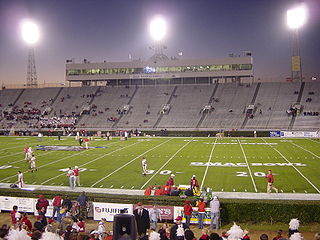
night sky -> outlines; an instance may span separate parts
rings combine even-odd
[[[19,22],[25,18],[32,18],[40,25],[41,38],[35,49],[38,83],[49,82],[61,83],[65,81],[65,60],[74,58],[78,63],[85,58],[92,62],[113,61],[127,61],[129,53],[134,58],[147,59],[153,54],[148,48],[152,43],[148,28],[149,23],[153,16],[159,14],[166,19],[168,27],[168,33],[164,41],[168,48],[167,56],[177,56],[177,52],[183,52],[183,59],[215,58],[226,57],[231,53],[240,54],[245,50],[252,51],[254,59],[255,77],[279,78],[283,80],[290,75],[290,59],[292,51],[292,31],[286,26],[286,10],[295,5],[296,1],[288,0],[131,0],[0,0],[0,84],[21,84],[26,82],[27,58],[28,48],[20,36]],[[320,0],[305,0],[309,10],[308,22],[300,31],[301,51],[304,74],[308,76],[319,75],[320,69],[320,63],[317,57],[320,53]]]

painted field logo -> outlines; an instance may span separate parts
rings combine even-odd
[[[194,166],[207,167],[207,166],[212,167],[248,167],[246,163],[243,162],[239,163],[233,163],[211,162],[192,162],[191,161],[190,166]],[[301,163],[300,163],[250,163],[250,166],[291,166],[304,167],[308,165]]]
[[[62,168],[64,169],[59,169],[59,171],[64,172],[68,172],[69,170],[69,168]],[[87,170],[87,168],[79,168],[79,171],[82,172]]]
[[[37,146],[36,150],[49,151],[49,150],[58,151],[77,151],[86,150],[86,148],[85,147],[77,146],[56,146],[52,145],[52,146],[41,145],[37,145]],[[98,148],[107,148],[109,147],[100,146],[98,147],[89,147],[89,149]]]

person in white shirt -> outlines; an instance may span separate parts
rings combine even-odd
[[[42,141],[42,138],[43,136],[40,132],[38,135],[38,140],[41,141]]]
[[[74,187],[74,172],[70,166],[67,174],[68,178],[69,176],[69,181],[70,187],[73,191]]]
[[[211,217],[210,229],[213,230],[213,226],[215,225],[215,229],[217,230],[219,229],[219,225],[220,209],[220,203],[217,197],[218,196],[214,196],[211,202],[210,201]]]
[[[18,187],[21,188],[24,186],[23,175],[24,174],[20,171],[18,171]]]
[[[37,171],[36,164],[36,159],[33,153],[32,156],[29,162],[30,162],[30,171],[32,172]]]
[[[147,172],[147,161],[145,157],[142,158],[142,163],[143,175],[146,176]]]
[[[30,159],[32,156],[33,151],[31,147],[29,147],[27,153],[27,159]]]
[[[158,209],[157,209],[155,205],[154,205],[152,209],[149,210],[149,214],[151,225],[151,229],[156,230],[157,224],[157,222],[162,220],[161,215],[161,211]]]

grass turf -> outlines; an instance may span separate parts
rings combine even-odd
[[[41,142],[35,137],[13,137],[0,137],[0,182],[9,183],[17,182],[17,171],[21,170],[24,174],[24,179],[27,184],[68,186],[68,179],[63,169],[78,166],[83,170],[80,174],[82,186],[87,187],[129,189],[144,189],[147,185],[163,185],[169,177],[171,173],[175,174],[175,184],[189,185],[191,176],[195,174],[202,187],[211,187],[214,191],[237,192],[266,192],[266,182],[265,175],[268,169],[272,169],[275,176],[275,185],[280,191],[302,193],[319,193],[320,185],[319,173],[320,165],[320,141],[310,139],[246,138],[131,138],[127,141],[122,141],[118,138],[108,141],[98,138],[90,142],[90,147],[104,146],[107,148],[92,148],[88,150],[76,151],[47,151],[35,150],[38,171],[33,173],[29,172],[29,164],[24,159],[23,150],[26,144],[37,150],[37,145],[77,146],[78,142],[72,137],[63,137],[59,142],[56,137],[44,137]],[[141,157],[147,157],[149,174],[145,178],[142,174]]]

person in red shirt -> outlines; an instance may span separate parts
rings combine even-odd
[[[176,175],[172,174],[171,173],[170,177],[166,183],[166,185],[170,186],[170,187],[174,185],[174,176]]]
[[[37,209],[39,213],[43,207],[44,209],[44,214],[46,213],[47,209],[48,205],[49,207],[49,203],[48,201],[43,195],[39,195],[39,198],[36,205],[36,209]]]
[[[87,136],[84,141],[85,141],[85,145],[86,149],[90,148],[88,146],[89,142],[89,138]]]
[[[146,188],[144,192],[145,197],[146,196],[150,196],[151,195],[152,187],[150,186]]]
[[[31,232],[32,228],[32,224],[30,220],[29,221],[27,213],[24,213],[22,218],[21,223],[25,225],[27,231],[30,232]]]
[[[197,178],[196,180],[196,175],[193,175],[190,182],[192,192],[195,187],[199,188],[199,184]]]
[[[205,209],[206,205],[203,199],[200,199],[198,203],[198,225],[199,229],[203,229],[204,225],[203,227],[203,222],[205,215]]]
[[[29,148],[27,144],[25,148],[24,147],[25,159],[23,160],[28,160],[28,152]]]
[[[198,239],[201,240],[209,240],[210,238],[208,234],[208,230],[207,229],[203,229],[202,232],[202,234],[200,238]]]
[[[57,194],[53,199],[52,205],[53,207],[53,212],[52,219],[56,218],[55,217],[55,215],[58,215],[60,211],[60,209],[62,205],[62,199],[60,195],[61,194]]]
[[[191,205],[189,200],[187,200],[185,201],[184,210],[184,215],[186,219],[186,224],[189,228],[190,222],[190,220],[192,215],[193,209]]]
[[[271,193],[272,189],[273,190],[277,191],[275,192],[278,193],[278,189],[273,186],[274,180],[274,178],[271,170],[268,170],[268,173],[266,177],[267,179],[267,193]]]
[[[15,205],[14,204],[13,209],[10,213],[12,224],[13,225],[15,226],[17,224],[17,220],[16,215],[18,208],[19,207]]]
[[[76,185],[81,186],[80,183],[80,178],[79,174],[80,172],[78,166],[75,166],[74,171],[73,169],[74,175],[74,185],[76,188]]]
[[[77,224],[79,228],[79,232],[85,232],[85,222],[82,217],[79,217],[79,222]]]
[[[161,185],[160,187],[159,185],[155,191],[154,195],[158,196],[161,195],[162,195]]]
[[[171,188],[172,187],[168,185],[164,185],[162,186],[163,190],[163,195],[170,195]]]

